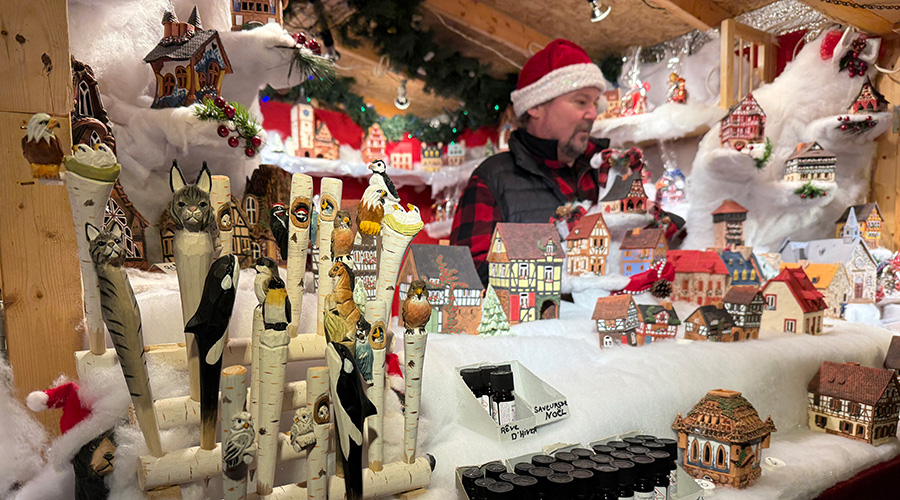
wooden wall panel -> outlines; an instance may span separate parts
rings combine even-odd
[[[897,215],[900,210],[900,175],[898,175],[898,163],[900,159],[900,136],[891,129],[878,139],[876,157],[871,181],[870,200],[877,202],[884,218],[883,234],[885,234],[883,241],[889,241],[893,250],[900,249],[900,234]],[[900,73],[892,75],[888,74],[880,74],[874,84],[890,103],[892,107],[900,104]],[[900,64],[900,41],[894,39],[883,43],[887,52],[882,64],[888,68],[897,68]]]

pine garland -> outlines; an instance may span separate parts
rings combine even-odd
[[[261,139],[259,135],[262,130],[261,125],[245,106],[235,101],[226,101],[220,97],[214,99],[208,96],[194,108],[194,114],[200,121],[216,121],[222,124],[219,128],[219,135],[224,138],[229,136],[231,131],[237,132],[239,138],[244,140],[245,154],[249,157],[255,156],[261,146]]]
[[[307,49],[290,49],[294,51],[289,68],[288,79],[295,71],[299,73],[304,82],[298,86],[310,92],[321,91],[331,86],[336,78],[336,72],[332,62],[324,57],[316,55]]]
[[[825,196],[828,194],[826,190],[815,186],[810,182],[806,182],[802,187],[798,188],[793,193],[797,195],[802,199],[813,199]]]
[[[761,170],[764,168],[771,158],[773,148],[770,139],[766,136],[765,141],[764,150],[762,156],[758,158],[754,158],[755,166],[757,170]]]

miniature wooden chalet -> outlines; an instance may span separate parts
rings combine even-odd
[[[475,268],[468,247],[439,245],[411,244],[400,272],[398,285],[400,301],[405,301],[410,284],[416,280],[424,280],[428,287],[428,300],[432,307],[431,319],[425,328],[430,332],[476,334],[481,318],[482,295],[484,288]]]
[[[766,282],[761,290],[766,303],[762,316],[761,327],[768,330],[781,331],[788,333],[801,333],[814,335],[822,333],[823,316],[827,305],[822,294],[817,291],[803,270],[798,268],[784,268],[776,277]]]
[[[486,259],[489,264],[489,282],[495,289],[511,325],[538,319],[551,319],[557,317],[560,297],[561,276],[564,254],[556,229],[548,224],[522,224],[501,222],[496,225],[491,242],[491,246]]]
[[[660,228],[635,228],[626,233],[620,246],[621,258],[621,270],[623,275],[627,277],[646,271],[656,262],[666,258],[668,247],[665,237],[665,231]]]
[[[426,171],[434,171],[438,170],[443,166],[442,147],[442,143],[431,144],[425,143],[421,143],[421,168]]]
[[[315,157],[315,145],[314,140],[316,133],[314,108],[310,105],[303,102],[292,107],[291,112],[291,133],[296,143],[297,150],[289,153],[299,157]]]
[[[466,147],[465,140],[456,140],[450,142],[447,148],[446,158],[448,166],[460,166],[465,161]]]
[[[641,170],[636,170],[632,174],[614,178],[612,186],[600,203],[604,213],[641,213],[646,212],[649,208],[649,200],[643,186],[643,182]]]
[[[843,436],[876,445],[896,440],[898,418],[900,411],[900,385],[893,370],[861,366],[857,363],[824,361],[808,385],[808,410],[810,430]]]
[[[605,274],[609,250],[610,234],[601,213],[583,216],[574,226],[565,239],[567,262],[567,273],[571,276],[577,276],[588,273],[599,275]]]
[[[402,141],[396,145],[390,154],[390,166],[397,169],[406,170],[413,170],[413,156],[412,151],[413,143],[409,141]]]
[[[769,447],[771,433],[777,431],[770,416],[764,423],[753,405],[737,391],[718,389],[708,392],[688,413],[683,419],[680,412],[671,427],[677,432],[678,447],[683,451],[683,470],[695,478],[711,480],[716,484],[744,488],[761,475],[762,450]]]
[[[668,339],[674,339],[677,333],[678,327],[681,323],[673,307],[671,302],[663,301],[658,305],[637,305],[639,326],[636,332],[636,345],[640,346],[661,340]]]
[[[870,248],[876,248],[880,246],[882,230],[883,218],[880,212],[877,202],[873,202],[860,205],[855,205],[847,208],[836,222],[836,238],[843,237],[844,228],[847,224],[848,219],[855,219],[858,229],[859,236],[863,238]]]
[[[130,201],[121,184],[117,180],[107,202],[103,223],[105,227],[113,219],[122,232],[122,245],[126,252],[125,266],[139,268],[143,270],[148,270],[150,266],[147,256],[146,249],[145,229],[150,226],[149,221],[138,211]]]
[[[871,303],[875,301],[876,285],[876,263],[863,239],[849,236],[842,238],[816,240],[805,242],[793,242],[788,239],[782,246],[781,253],[782,261],[800,263],[806,262],[823,264],[842,263],[847,273],[850,282],[851,292],[848,302],[859,303]],[[847,224],[844,228],[844,232],[848,233],[855,224]]]
[[[727,285],[728,271],[718,254],[714,251],[688,250],[669,250],[666,258],[672,263],[675,273],[672,296],[673,300],[692,302],[698,305],[708,305],[719,301],[723,298]]]
[[[316,128],[316,132],[313,140],[314,148],[313,156],[316,158],[322,158],[331,160],[335,160],[339,158],[339,143],[332,135],[329,128],[325,122],[320,120]]]
[[[636,346],[637,342],[636,332],[640,325],[638,308],[631,295],[627,294],[598,297],[592,317],[597,326],[601,348],[606,348],[621,344]]]
[[[895,335],[891,337],[891,341],[884,360],[884,368],[892,370],[900,382],[900,335]]]
[[[849,107],[849,112],[852,114],[869,113],[882,112],[886,110],[889,103],[884,97],[874,86],[867,75],[865,80],[862,84],[859,93]]]
[[[208,97],[213,98],[219,95],[224,75],[233,72],[217,30],[203,30],[198,12],[195,6],[186,24],[179,22],[173,11],[168,10],[164,13],[162,21],[164,28],[163,38],[144,59],[153,69],[156,80],[153,108],[165,108],[186,106]]]
[[[749,285],[758,286],[762,284],[762,279],[759,274],[757,259],[750,249],[746,247],[741,247],[739,251],[724,250],[720,252],[720,256],[728,272],[728,286]]]
[[[735,341],[757,339],[761,322],[762,313],[765,304],[765,300],[758,286],[741,285],[731,287],[722,299],[723,306],[733,319],[733,325],[732,330]]]
[[[249,231],[250,241],[250,255],[258,253],[262,256],[270,257],[277,262],[281,260],[275,239],[271,231],[270,210],[273,203],[282,203],[287,206],[290,201],[290,189],[291,175],[276,165],[261,164],[246,181],[244,194],[239,204],[241,208],[239,215],[245,217],[245,221]]]
[[[722,342],[732,342],[736,340],[733,329],[734,325],[733,317],[724,307],[722,301],[717,303],[698,307],[685,321],[685,339],[692,340]]]
[[[766,115],[756,100],[748,93],[740,102],[730,109],[726,117],[721,121],[720,136],[720,141],[723,146],[728,146],[739,151],[751,144],[764,142],[765,136],[765,127]]]
[[[712,213],[714,229],[714,246],[721,249],[728,248],[733,248],[744,244],[743,225],[746,220],[748,210],[732,200],[727,199],[717,208]]]
[[[835,177],[836,155],[824,149],[816,142],[809,143],[798,143],[794,153],[785,161],[783,177],[784,181],[810,181],[833,182]]]
[[[368,129],[363,144],[362,152],[363,160],[367,164],[379,159],[384,159],[385,155],[386,139],[380,125],[376,122],[371,125]]]
[[[74,105],[71,115],[72,140],[73,145],[84,144],[93,147],[99,143],[106,144],[115,154],[116,148],[115,140],[107,114],[102,104],[98,84],[91,67],[78,61],[72,57],[72,66]]]
[[[804,262],[803,264],[791,263],[782,264],[783,267],[794,268],[802,268],[816,289],[823,295],[828,306],[824,313],[826,317],[839,319],[844,317],[844,310],[849,301],[852,291],[848,275],[843,263],[821,264]]]
[[[237,31],[265,25],[271,23],[276,23],[280,26],[283,25],[283,9],[282,0],[244,1],[236,0],[232,0],[230,11],[231,13],[232,31]]]

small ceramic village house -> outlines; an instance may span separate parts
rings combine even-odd
[[[231,8],[232,31],[238,31],[247,28],[258,27],[270,23],[283,24],[283,12],[282,0],[243,1],[239,0],[230,0]]]
[[[764,297],[757,286],[742,285],[729,288],[722,300],[725,309],[731,316],[734,322],[732,329],[735,341],[757,339],[759,331],[763,309],[765,302]]]
[[[412,153],[413,143],[409,141],[401,141],[395,145],[389,157],[390,161],[390,166],[397,169],[406,170],[413,170],[413,155]]]
[[[605,274],[609,250],[610,234],[601,213],[594,214],[583,216],[574,226],[565,239],[567,262],[567,273],[571,276],[576,276],[588,273],[599,275]]]
[[[712,304],[700,306],[685,320],[685,338],[689,340],[706,340],[718,342],[731,342],[736,340],[733,330],[734,321],[731,315],[724,307],[722,301]]]
[[[794,152],[785,162],[784,166],[783,181],[811,181],[834,182],[835,172],[836,156],[823,148],[816,142],[798,143]]]
[[[631,174],[619,177],[615,177],[612,181],[613,185],[600,202],[603,213],[642,213],[649,210],[649,200],[643,186],[642,171],[638,169]]]
[[[743,225],[746,220],[748,210],[732,200],[725,200],[719,207],[712,212],[714,231],[714,246],[719,249],[732,248],[743,245],[744,240],[743,233]]]
[[[319,120],[313,141],[314,147],[313,157],[334,160],[339,158],[339,143],[334,138],[327,124],[323,121]]]
[[[78,61],[72,57],[72,68],[74,105],[71,115],[72,141],[74,146],[78,144],[84,144],[92,148],[99,143],[106,144],[115,154],[116,148],[115,140],[107,114],[102,104],[98,83],[91,67]]]
[[[399,274],[399,301],[405,300],[411,282],[422,278],[428,286],[428,300],[432,307],[431,319],[426,327],[430,332],[476,334],[481,318],[482,295],[484,288],[474,266],[469,248],[461,246],[411,244]]]
[[[310,105],[305,103],[298,103],[292,107],[290,115],[291,119],[291,132],[297,147],[295,151],[290,153],[299,157],[313,157],[315,150],[314,138],[316,133],[314,108]]]
[[[683,470],[695,478],[708,478],[716,484],[744,488],[761,475],[762,450],[769,447],[771,433],[777,431],[770,416],[764,423],[753,405],[737,391],[718,389],[708,392],[688,413],[683,419],[680,412],[671,427],[677,432],[678,447],[683,450]]]
[[[367,164],[379,159],[384,159],[385,155],[386,139],[380,125],[376,122],[371,125],[368,129],[363,144],[362,153],[363,159]]]
[[[786,263],[781,266],[791,268],[798,267],[802,269],[815,287],[825,298],[828,307],[825,311],[825,316],[832,318],[843,318],[846,305],[852,292],[848,275],[842,263],[823,264],[811,263],[798,264],[794,263]]]
[[[666,258],[668,246],[665,236],[665,231],[661,228],[635,228],[626,233],[620,246],[621,258],[621,271],[624,276],[629,277],[647,270],[656,262]]]
[[[900,409],[900,385],[893,370],[861,366],[857,363],[840,363],[824,361],[808,385],[808,410],[810,430],[835,434],[877,445],[895,440]]]
[[[666,258],[672,263],[675,273],[672,295],[673,300],[693,302],[699,305],[707,305],[721,300],[726,290],[728,273],[727,269],[718,254],[714,251],[688,250],[669,250]]]
[[[205,97],[213,98],[219,95],[224,75],[233,72],[217,30],[203,30],[199,14],[195,5],[187,23],[180,23],[172,10],[164,12],[162,22],[164,29],[163,37],[154,49],[143,60],[150,64],[156,76],[155,95],[152,108],[169,108],[189,105],[197,101],[202,102]]]
[[[104,216],[104,227],[113,219],[122,231],[122,242],[126,252],[125,266],[134,267],[144,270],[148,270],[150,266],[146,251],[145,229],[150,226],[149,221],[138,211],[130,201],[121,184],[116,181],[107,203]]]
[[[631,295],[626,294],[598,298],[591,318],[596,322],[601,348],[607,348],[618,344],[637,345],[636,331],[640,326],[640,321],[638,309]]]
[[[501,223],[496,224],[486,260],[489,264],[489,279],[498,295],[511,325],[538,319],[549,319],[558,317],[562,267],[564,255],[556,228],[547,224]]]
[[[900,335],[895,335],[891,337],[891,341],[884,361],[884,368],[893,370],[899,381],[900,381]]]
[[[884,97],[874,86],[867,75],[865,80],[862,84],[859,93],[849,107],[849,113],[855,114],[881,112],[886,110],[889,103]]]
[[[466,144],[465,140],[454,140],[447,145],[446,160],[447,166],[459,166],[465,161],[466,148]]]
[[[872,202],[864,204],[851,206],[847,208],[836,222],[836,238],[841,238],[848,220],[855,217],[858,228],[859,236],[866,241],[867,245],[871,248],[876,248],[880,246],[883,221],[877,202]]]
[[[765,127],[766,115],[752,94],[748,93],[742,100],[730,109],[726,117],[721,120],[720,141],[723,146],[728,146],[739,151],[751,144],[764,142],[765,136]]]
[[[636,334],[636,345],[640,346],[664,339],[674,339],[677,333],[678,327],[681,323],[673,307],[671,302],[663,301],[658,305],[637,305],[639,324]]]
[[[727,283],[729,287],[735,286],[750,285],[759,286],[762,282],[756,257],[748,247],[740,247],[739,251],[724,250],[720,252],[720,257],[724,264],[728,272],[728,276]]]
[[[442,143],[421,143],[421,166],[423,170],[430,171],[434,171],[439,169],[443,166],[442,149]]]
[[[802,333],[814,335],[822,333],[822,328],[824,312],[827,306],[822,294],[817,291],[803,270],[798,268],[784,268],[776,277],[767,281],[761,290],[766,303],[762,317],[761,328],[790,333]]]

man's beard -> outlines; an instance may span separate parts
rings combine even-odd
[[[583,120],[577,124],[570,138],[564,143],[560,145],[560,150],[564,155],[575,159],[585,153],[589,141],[586,139],[582,144],[576,140],[576,135],[582,132],[590,133],[592,126],[592,121],[588,120]]]

